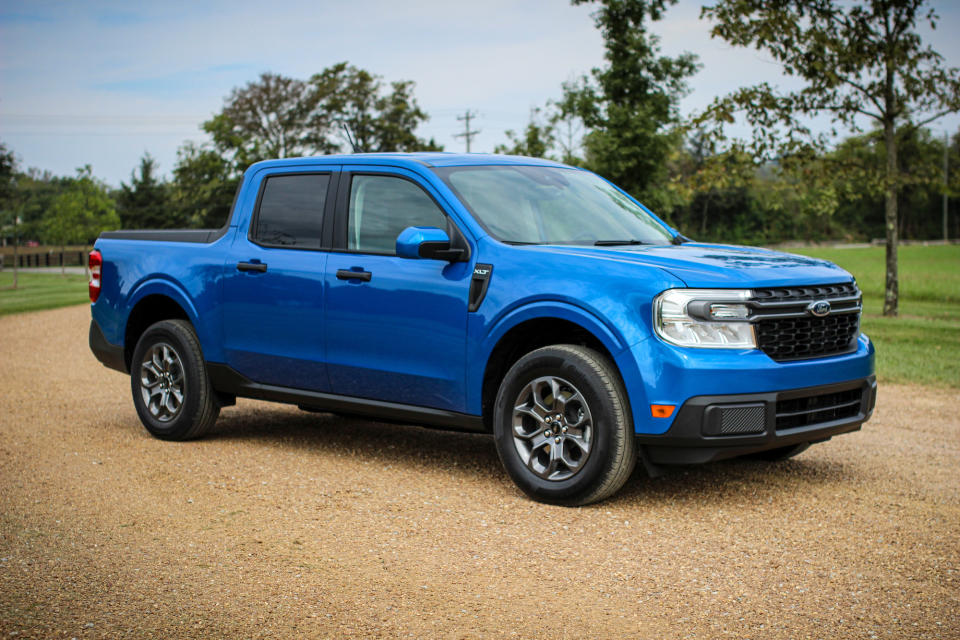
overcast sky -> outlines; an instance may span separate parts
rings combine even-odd
[[[157,158],[165,175],[174,167],[177,148],[186,140],[203,141],[198,125],[220,109],[228,92],[268,71],[304,79],[337,61],[347,61],[390,80],[415,80],[417,101],[431,117],[419,135],[436,138],[449,151],[464,151],[463,140],[452,137],[464,128],[456,118],[468,109],[479,116],[471,125],[482,132],[473,141],[472,151],[489,151],[506,140],[505,129],[523,129],[533,108],[559,96],[561,84],[603,63],[603,42],[590,17],[592,6],[573,7],[563,0],[486,0],[482,3],[445,1],[327,0],[259,2],[244,0],[137,2],[57,2],[0,0],[0,140],[16,152],[22,164],[72,176],[75,168],[90,162],[96,175],[114,186],[127,180],[145,150]],[[734,49],[708,37],[709,24],[698,19],[701,2],[681,0],[653,30],[662,36],[664,54],[697,53],[704,68],[690,81],[692,92],[681,104],[685,115],[734,88],[764,80],[786,87],[779,67],[753,50]],[[934,33],[922,32],[952,66],[960,66],[960,2],[936,2],[942,23]],[[960,128],[960,117],[952,116],[932,125],[938,131]]]

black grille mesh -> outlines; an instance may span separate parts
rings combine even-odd
[[[776,361],[785,361],[833,355],[855,351],[859,328],[859,312],[833,313],[825,317],[815,317],[804,312],[805,305],[815,300],[849,300],[851,296],[859,296],[859,290],[854,282],[830,285],[759,289],[753,291],[753,300],[764,303],[794,303],[798,306],[780,307],[780,311],[795,310],[794,317],[780,318],[764,318],[762,314],[754,321],[759,348]]]
[[[776,409],[776,429],[781,430],[824,423],[855,416],[860,411],[863,390],[858,388],[839,392],[777,401]]]
[[[857,335],[859,324],[858,314],[853,313],[820,318],[793,318],[762,321],[756,324],[758,347],[777,361],[825,356],[851,351],[854,346],[853,342]]]

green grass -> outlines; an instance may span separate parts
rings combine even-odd
[[[0,315],[55,308],[89,302],[86,276],[73,274],[63,276],[58,273],[18,273],[18,289],[11,289],[13,278],[12,270],[5,269],[0,274]]]
[[[885,256],[883,247],[842,249],[836,248],[815,248],[789,249],[790,252],[826,259],[836,263],[854,275],[864,295],[863,331],[874,341],[877,351],[878,378],[882,381],[960,388],[960,246],[902,246],[899,251],[900,294],[898,318],[882,317],[885,265]]]

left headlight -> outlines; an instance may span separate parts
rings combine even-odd
[[[659,294],[653,301],[654,326],[657,333],[662,339],[674,345],[686,347],[744,349],[757,347],[754,329],[748,320],[751,309],[744,303],[752,296],[749,290],[672,289]]]

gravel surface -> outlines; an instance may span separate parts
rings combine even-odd
[[[611,501],[572,510],[525,500],[501,470],[491,438],[366,422],[248,400],[224,410],[213,435],[192,443],[167,443],[150,438],[133,412],[127,377],[102,367],[87,349],[88,310],[84,306],[0,318],[0,637],[184,637],[653,638],[960,638],[960,393],[916,387],[882,386],[877,414],[863,430],[817,446],[786,463],[724,462],[648,480],[638,472]]]

